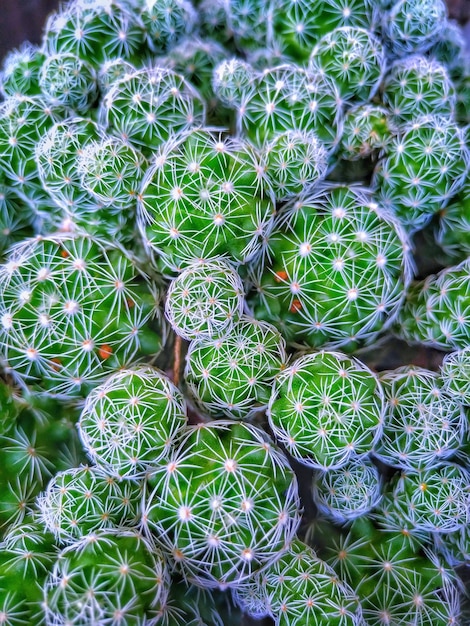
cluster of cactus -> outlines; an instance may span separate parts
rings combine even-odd
[[[470,564],[470,142],[470,62],[460,27],[448,19],[444,0],[198,0],[69,0],[47,19],[41,45],[26,43],[6,55],[0,74],[0,390],[0,624],[12,626],[236,626],[243,619],[267,619],[279,626],[463,626],[468,623],[462,570]],[[393,369],[378,366],[373,354],[398,341],[434,349],[441,358],[428,368],[403,361]]]

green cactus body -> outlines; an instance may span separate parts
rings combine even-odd
[[[273,28],[275,37],[288,54],[301,61],[307,61],[312,49],[319,39],[335,29],[341,27],[349,27],[360,28],[372,31],[376,25],[377,17],[377,3],[373,0],[350,0],[346,2],[342,0],[319,0],[315,2],[289,0],[280,4],[274,14],[274,21]]]
[[[341,134],[342,102],[336,85],[330,78],[315,74],[291,64],[268,69],[254,76],[238,109],[237,128],[239,135],[245,136],[258,146],[262,146],[279,134],[288,131],[313,131],[330,152]]]
[[[470,472],[457,464],[444,463],[434,468],[418,470],[407,470],[394,478],[389,486],[382,506],[393,513],[394,509],[417,530],[435,533],[447,533],[456,531],[469,524],[470,506]]]
[[[9,98],[1,105],[0,112],[0,176],[4,177],[4,181],[11,186],[29,203],[32,194],[36,196],[37,204],[46,207],[50,207],[50,201],[46,192],[42,186],[34,156],[35,152],[35,147],[43,135],[57,122],[61,121],[67,113],[63,107],[51,105],[42,95],[30,97],[15,97]]]
[[[87,62],[92,62],[97,70],[101,62],[108,59],[119,57],[131,62],[140,55],[144,48],[146,34],[144,26],[136,14],[124,8],[121,2],[114,0],[77,0],[67,4],[64,8],[51,15],[47,21],[43,38],[46,51],[50,54],[63,53],[72,53]]]
[[[195,10],[190,2],[185,0],[147,0],[142,3],[141,18],[146,30],[147,38],[147,42],[152,51],[157,54],[163,54],[173,48],[187,35],[189,35],[196,25],[197,15]]]
[[[270,182],[277,200],[282,201],[301,194],[306,195],[326,176],[328,164],[328,152],[313,132],[287,131],[278,135],[266,145],[264,152],[264,161],[266,177]]]
[[[342,135],[339,144],[338,154],[341,158],[352,161],[368,157],[379,158],[383,155],[396,132],[396,128],[391,119],[390,111],[384,107],[370,104],[354,106],[347,110],[344,119]]]
[[[79,114],[84,114],[92,107],[98,96],[97,84],[95,71],[89,63],[70,53],[60,53],[60,54],[48,56],[42,66],[39,79],[39,84],[43,95],[53,103],[58,103],[75,111]]]
[[[186,425],[186,405],[182,394],[164,374],[152,367],[141,367],[130,370],[123,370],[111,376],[89,394],[79,420],[78,427],[81,440],[85,449],[91,460],[110,474],[129,477],[143,475],[146,471],[159,465],[171,451],[177,437],[181,435]]]
[[[452,119],[454,115],[456,102],[455,90],[446,67],[433,59],[428,59],[424,56],[416,55],[395,61],[385,77],[381,90],[381,98],[384,104],[390,109],[393,121],[398,125],[405,126],[410,124],[419,117],[429,115],[437,115]]]
[[[445,391],[458,401],[467,406],[470,406],[470,346],[465,347],[467,348],[446,355],[443,360],[440,370],[440,378],[443,384]]]
[[[271,428],[275,436],[295,459],[308,466],[323,470],[339,468],[352,459],[364,456],[374,448],[382,433],[385,408],[383,392],[376,376],[363,363],[340,353],[322,351],[300,357],[278,376],[274,386],[267,414]]]
[[[385,54],[380,39],[365,29],[349,27],[342,27],[329,32],[320,39],[314,47],[309,60],[309,70],[311,74],[319,73],[328,77],[333,81],[342,99],[348,102],[352,101],[361,103],[370,100],[376,92],[380,84],[385,67]]]
[[[41,90],[39,83],[39,76],[41,68],[47,56],[42,49],[25,41],[19,49],[10,51],[4,58],[2,70],[0,74],[0,90],[5,97],[22,96],[34,96],[40,94]]]
[[[21,383],[39,383],[50,393],[72,398],[87,392],[114,370],[130,365],[145,356],[152,358],[162,347],[162,337],[159,321],[159,288],[135,264],[128,254],[116,247],[106,250],[100,242],[84,236],[76,237],[63,235],[29,240],[16,247],[0,271],[0,315],[2,322],[0,339],[3,356],[14,377]]]
[[[227,139],[217,132],[212,132],[206,129],[195,129],[164,145],[155,157],[154,164],[145,175],[138,207],[138,223],[147,247],[160,255],[162,263],[172,272],[179,271],[196,259],[206,259],[222,255],[235,265],[245,264],[260,251],[263,239],[270,231],[275,210],[273,194],[264,176],[259,156],[247,142],[233,138]]]
[[[145,156],[151,156],[159,145],[191,128],[199,126],[205,122],[205,104],[196,90],[181,76],[169,69],[161,68],[140,70],[114,83],[103,97],[100,107],[100,122],[108,132],[119,136],[143,152]]]
[[[97,80],[99,89],[102,95],[116,82],[126,79],[137,71],[137,68],[129,62],[121,58],[113,58],[103,62],[100,66],[97,72]]]
[[[41,524],[28,519],[28,521],[11,529],[0,544],[0,615],[5,626],[29,626],[33,623],[37,626],[43,626],[44,622],[42,606],[44,585],[49,572],[52,568],[56,559],[56,549],[54,542],[53,535],[44,529]]]
[[[148,499],[144,511],[144,516],[154,539],[171,558],[182,572],[191,582],[208,587],[235,585],[276,559],[294,534],[300,521],[296,479],[285,458],[270,443],[263,431],[247,424],[224,421],[216,421],[191,427],[168,464],[155,472],[149,479],[153,490]]]
[[[447,14],[446,3],[442,0],[397,0],[389,11],[385,13],[382,22],[383,37],[390,50],[391,55],[397,57],[426,52],[439,36],[443,25],[446,21]]]
[[[174,331],[180,336],[188,340],[217,338],[229,333],[242,314],[244,301],[243,284],[237,272],[221,258],[214,258],[207,261],[195,261],[179,274],[171,283],[166,296],[165,313]]]
[[[255,77],[255,72],[253,67],[248,63],[236,57],[223,61],[216,66],[213,71],[213,84],[214,92],[221,101],[232,107],[237,108],[241,107],[245,100],[253,90],[253,81]]]
[[[2,380],[0,382],[0,436],[2,435],[13,426],[19,413],[19,408],[14,397],[12,388]]]
[[[30,206],[25,200],[21,198],[13,188],[8,185],[0,184],[0,259],[3,261],[7,252],[12,245],[24,239],[33,235],[36,222],[36,217]]]
[[[439,214],[439,222],[435,232],[435,237],[438,244],[454,263],[463,261],[470,256],[470,176],[467,174],[464,185],[460,191]]]
[[[97,531],[121,527],[132,527],[139,523],[139,511],[142,495],[142,485],[135,479],[116,480],[98,468],[84,466],[70,469],[57,473],[49,482],[46,489],[37,499],[41,520],[47,530],[54,533],[57,543],[68,544]]]
[[[363,624],[361,607],[353,590],[347,583],[340,580],[334,570],[317,556],[313,549],[295,539],[281,557],[264,572],[262,583],[266,590],[271,613],[274,617],[276,626],[321,626],[326,623],[332,626],[351,626]]]
[[[379,502],[381,498],[381,479],[378,469],[367,456],[358,461],[354,459],[337,469],[331,469],[323,472],[315,471],[313,483],[313,499],[321,514],[337,523],[346,523],[358,517],[368,514]]]
[[[278,0],[240,0],[230,0],[223,5],[226,12],[228,26],[238,47],[242,50],[253,50],[266,47],[272,38],[272,28],[274,13],[280,6]]]
[[[438,374],[422,368],[411,366],[406,366],[381,374],[380,379],[384,388],[387,404],[383,435],[374,453],[381,461],[393,466],[411,470],[435,467],[454,455],[463,444],[468,431],[468,422],[462,404],[443,389]]]
[[[393,218],[374,203],[366,189],[352,186],[335,186],[329,185],[288,206],[280,215],[267,242],[265,257],[252,264],[250,279],[254,288],[248,299],[248,305],[254,317],[276,324],[289,343],[305,344],[316,347],[327,345],[336,347],[351,344],[364,339],[371,341],[398,313],[410,275],[409,247],[406,236]]]
[[[412,550],[406,537],[383,531],[377,531],[370,520],[358,518],[347,533],[342,536],[338,542],[334,540],[322,555],[330,566],[354,589],[361,604],[365,622],[371,626],[399,626],[415,624],[426,626],[443,626],[460,623],[460,591],[456,583],[454,573],[439,560],[428,548],[420,552]]]
[[[406,228],[411,232],[422,229],[464,184],[469,164],[469,152],[466,146],[462,129],[449,119],[437,116],[426,116],[418,119],[388,146],[384,159],[380,161],[374,172],[372,186],[380,203],[394,212]]]
[[[161,555],[137,533],[128,531],[101,531],[65,548],[60,554],[46,582],[44,593],[44,601],[46,626],[72,624],[76,626],[101,626],[107,624],[124,624],[128,626],[157,625],[158,602],[163,600],[168,592],[169,581],[166,566]]]
[[[422,281],[412,283],[403,306],[397,318],[394,332],[402,338],[411,343],[419,343],[445,350],[465,349],[470,344],[470,322],[467,316],[467,312],[470,305],[470,260],[467,259],[458,265],[446,268],[436,275],[431,275]]]
[[[186,358],[185,378],[190,391],[199,406],[213,417],[227,417],[237,419],[249,419],[267,406],[275,377],[284,369],[287,359],[284,339],[272,325],[243,316],[233,327],[230,333],[221,338],[200,340],[191,343]]]

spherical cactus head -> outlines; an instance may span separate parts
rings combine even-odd
[[[266,176],[272,187],[277,200],[282,201],[301,194],[308,194],[311,189],[326,176],[328,164],[328,153],[321,142],[313,132],[308,132],[292,130],[278,135],[266,145],[264,152],[264,161]]]
[[[239,275],[224,259],[215,258],[204,261],[196,261],[180,273],[171,283],[166,296],[165,310],[166,316],[174,331],[180,336],[188,340],[219,337],[230,332],[233,325],[242,315],[244,300],[244,291],[243,284]]]
[[[154,539],[188,580],[202,586],[212,587],[234,585],[275,560],[295,533],[300,520],[296,478],[284,456],[274,448],[263,431],[248,424],[224,421],[216,421],[191,427],[168,464],[155,472],[149,479],[154,488],[147,500],[144,510],[144,517]]]
[[[309,72],[314,73],[319,73],[330,77],[338,88],[340,95],[345,101],[362,103],[371,99],[379,87],[385,67],[385,53],[380,39],[366,29],[347,27],[340,27],[324,35],[315,46],[311,54],[309,62]]]
[[[185,379],[191,394],[201,408],[213,417],[228,417],[234,419],[250,419],[265,408],[270,397],[272,384],[276,376],[284,369],[287,358],[284,339],[272,325],[243,316],[233,326],[230,332],[221,338],[196,340],[191,343],[186,358]]]
[[[112,375],[89,394],[79,420],[78,427],[81,440],[87,453],[92,461],[111,474],[128,477],[141,475],[149,469],[158,465],[170,452],[173,445],[186,426],[186,404],[181,392],[163,373],[154,368],[141,366],[133,369],[123,370]]]
[[[92,107],[98,95],[96,74],[92,66],[73,54],[69,53],[63,53],[55,55],[48,56],[41,69],[39,84],[44,95],[53,102],[57,102],[74,110],[79,114],[84,114]]]
[[[74,624],[76,626],[88,626],[102,622],[118,622],[129,624],[155,623],[159,602],[163,601],[168,592],[169,580],[167,568],[162,556],[139,534],[130,530],[102,531],[88,536],[62,550],[46,582],[44,591],[45,599],[46,623]]]
[[[130,365],[144,357],[151,359],[161,350],[164,336],[159,305],[161,288],[141,270],[130,255],[116,246],[107,247],[101,242],[88,236],[58,235],[25,241],[16,247],[0,270],[1,345],[5,361],[19,384],[39,384],[45,392],[76,399],[105,379],[112,371]]]
[[[28,42],[24,42],[20,47],[7,53],[3,61],[2,70],[0,74],[0,90],[5,97],[18,96],[30,96],[39,94],[41,91],[39,84],[39,76],[41,68],[46,58],[44,51],[39,47]]]
[[[411,271],[410,248],[406,235],[393,217],[373,202],[368,190],[355,186],[324,185],[299,200],[295,199],[281,212],[267,241],[265,255],[252,264],[250,276],[253,288],[247,299],[248,305],[254,317],[274,323],[290,343],[308,345],[314,347],[355,345],[361,340],[372,341],[381,329],[390,324],[397,314],[404,297],[404,288],[409,284]]]
[[[463,444],[468,432],[468,421],[462,406],[458,400],[450,395],[442,385],[437,373],[416,366],[406,366],[380,374],[380,378],[383,384],[387,403],[383,435],[375,451],[376,456],[389,465],[410,470],[435,467],[456,454]]]
[[[339,145],[339,155],[345,160],[356,160],[368,157],[376,159],[382,156],[387,146],[391,141],[397,130],[391,119],[390,111],[383,106],[368,104],[356,106],[348,109],[344,118],[342,134]]]
[[[221,101],[232,107],[237,107],[241,106],[250,91],[255,73],[253,69],[249,64],[242,60],[237,58],[233,58],[228,60],[223,61],[216,66],[213,73],[213,86],[215,94],[219,97]]]
[[[57,542],[64,544],[71,543],[99,530],[135,526],[139,521],[139,511],[142,495],[142,485],[133,480],[119,480],[110,476],[98,468],[84,466],[59,472],[50,480],[45,491],[39,496],[37,501],[41,520],[47,530],[55,535]]]
[[[190,33],[196,25],[197,15],[191,3],[185,0],[146,0],[142,3],[141,18],[144,24],[147,34],[147,41],[153,52],[158,54],[162,54],[166,52],[176,45],[182,38]]]
[[[440,375],[445,391],[466,406],[470,406],[470,346],[461,350],[456,351],[446,355],[440,368]]]
[[[245,264],[260,251],[264,238],[271,229],[275,209],[273,193],[265,176],[260,156],[247,141],[225,136],[219,131],[201,128],[183,134],[163,145],[154,158],[154,165],[146,172],[138,204],[138,221],[144,242],[151,253],[158,253],[161,263],[172,272],[179,271],[197,258],[206,259],[220,255],[224,256],[236,266]]]
[[[322,351],[299,358],[280,374],[275,382],[268,410],[269,423],[276,438],[296,460],[310,467],[325,470],[343,467],[351,459],[367,455],[376,444],[382,434],[385,405],[383,391],[376,375],[359,361],[337,352]],[[338,424],[339,414],[342,420]]]

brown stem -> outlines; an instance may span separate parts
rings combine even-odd
[[[180,336],[176,335],[174,346],[174,352],[173,375],[173,383],[177,386],[179,386],[180,380],[181,367],[182,357],[182,339]]]

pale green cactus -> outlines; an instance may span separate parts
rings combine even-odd
[[[186,358],[185,379],[191,394],[201,408],[213,417],[227,417],[237,419],[249,419],[264,409],[268,403],[274,378],[286,367],[287,358],[284,339],[272,325],[243,316],[233,326],[230,333],[220,338],[191,341]]]
[[[139,198],[138,211],[138,223],[146,246],[151,253],[158,253],[162,270],[169,274],[179,271],[195,260],[223,256],[235,266],[244,265],[261,250],[263,240],[270,231],[275,210],[273,193],[263,171],[261,158],[248,142],[223,135],[220,131],[201,128],[182,134],[174,140],[164,144],[154,157],[153,164],[145,175]]]
[[[300,357],[279,375],[275,382],[267,413],[270,426],[275,437],[296,460],[310,467],[322,470],[339,468],[356,458],[366,456],[377,444],[382,434],[385,409],[384,395],[377,376],[361,362],[338,352],[321,351]]]
[[[159,370],[146,366],[142,366],[128,370],[122,370],[111,375],[105,382],[94,389],[88,396],[79,420],[78,429],[83,446],[90,459],[109,474],[128,477],[143,476],[146,472],[162,463],[170,453],[178,437],[183,432],[187,421],[185,400],[176,386]]]
[[[59,544],[72,544],[77,540],[98,531],[122,527],[133,527],[139,523],[142,494],[142,486],[137,480],[127,479],[119,480],[110,476],[98,468],[82,466],[57,473],[49,482],[45,490],[37,497],[37,505],[40,512],[38,518],[48,532],[53,532]]]
[[[11,51],[5,56],[0,74],[0,91],[5,97],[20,96],[29,96],[38,95],[41,91],[39,83],[39,76],[41,68],[46,58],[45,52],[38,46],[25,42],[17,49]]]
[[[440,368],[440,378],[446,392],[466,406],[470,406],[470,346],[461,350],[447,354],[444,358]]]
[[[340,157],[347,160],[356,160],[368,157],[376,159],[382,157],[397,131],[396,127],[392,120],[390,111],[386,107],[370,104],[358,105],[347,110],[344,118],[343,129],[338,151]]]
[[[0,317],[2,321],[0,340],[4,361],[19,384],[39,384],[50,393],[69,398],[76,398],[104,380],[113,370],[133,364],[144,356],[152,358],[161,350],[163,339],[159,318],[160,287],[138,268],[128,253],[116,247],[106,249],[99,241],[85,236],[78,237],[62,235],[28,240],[16,247],[0,270]]]
[[[221,258],[214,258],[206,261],[202,260],[194,262],[181,272],[171,283],[166,296],[165,309],[166,316],[173,330],[180,336],[187,340],[218,338],[230,332],[233,326],[240,318],[243,311],[244,299],[244,289],[241,279],[235,270]]]
[[[262,430],[244,423],[223,421],[216,421],[191,427],[168,463],[153,473],[149,479],[152,490],[146,501],[143,514],[153,538],[187,579],[202,586],[215,587],[234,586],[278,558],[280,553],[295,534],[300,521],[300,507],[295,476],[284,456],[274,447]]]

